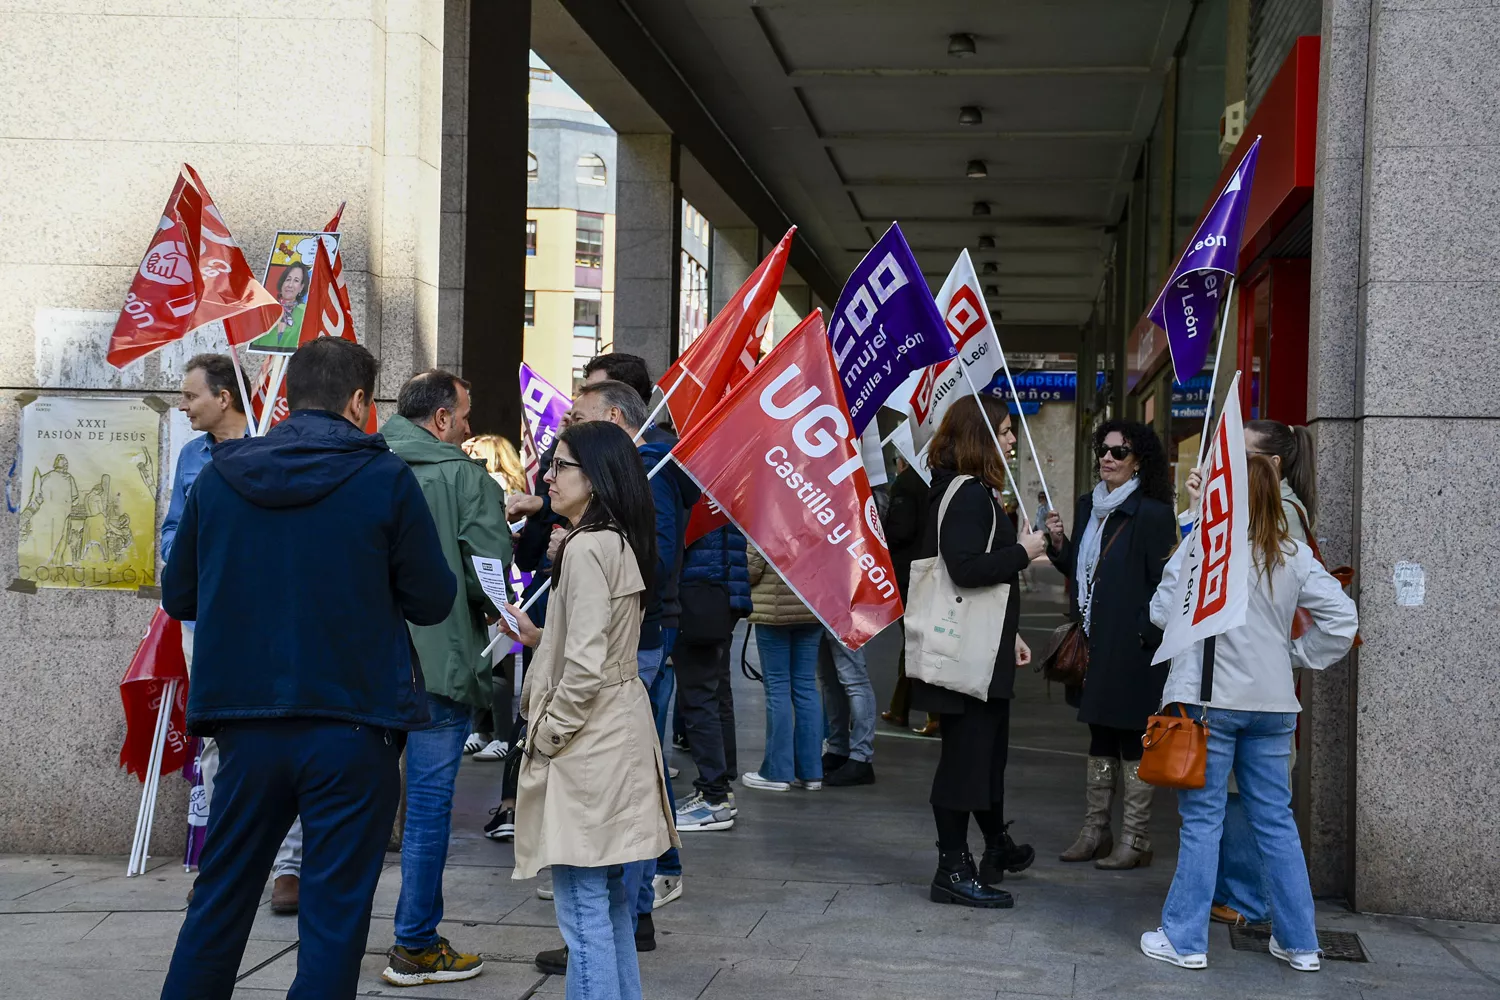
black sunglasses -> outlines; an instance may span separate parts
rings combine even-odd
[[[1101,445],[1095,448],[1096,458],[1102,459],[1107,452],[1110,455],[1117,461],[1122,461],[1132,454],[1132,450],[1129,445],[1109,446]]]

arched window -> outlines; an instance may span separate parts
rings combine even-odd
[[[534,153],[528,151],[527,158],[527,179],[535,179],[538,177],[538,160]]]
[[[602,186],[606,184],[607,180],[606,166],[602,158],[595,154],[586,154],[578,159],[576,169],[576,179],[578,183]]]

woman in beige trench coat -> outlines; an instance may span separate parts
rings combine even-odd
[[[641,461],[627,434],[611,423],[587,422],[564,430],[546,478],[553,510],[572,524],[555,560],[547,626],[540,630],[516,607],[516,639],[538,649],[525,678],[521,702],[528,729],[518,785],[514,878],[530,878],[550,864],[559,926],[568,948],[566,995],[569,1000],[640,1000],[641,991],[634,936],[634,902],[626,891],[625,865],[657,856],[678,843],[664,785],[661,754],[646,689],[637,679],[637,643],[645,595],[656,559],[654,509]]]

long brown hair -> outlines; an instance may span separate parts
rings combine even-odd
[[[1249,510],[1249,534],[1254,560],[1260,572],[1270,579],[1273,570],[1284,563],[1289,536],[1287,518],[1282,505],[1277,467],[1270,458],[1262,455],[1247,455]]]
[[[1245,423],[1245,429],[1259,437],[1262,450],[1281,458],[1281,477],[1286,479],[1306,510],[1309,522],[1315,523],[1317,507],[1315,448],[1311,432],[1304,426],[1291,426],[1275,420],[1253,420]]]
[[[976,477],[993,489],[1003,489],[1006,483],[1005,462],[997,450],[984,421],[985,414],[997,434],[1008,415],[1006,407],[993,397],[969,395],[959,399],[949,407],[928,448],[928,463],[930,468],[947,470]],[[979,409],[983,399],[984,415]]]

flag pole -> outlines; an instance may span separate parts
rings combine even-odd
[[[960,362],[960,367],[976,401],[980,414],[1001,458],[1008,479],[1015,495],[1020,516],[1028,531],[1034,530],[1025,508],[1025,504],[1019,494],[1014,474],[1006,457],[1005,450],[1001,445],[996,432],[984,407],[980,392],[976,387],[967,367]]]
[[[1020,422],[1028,447],[1031,452],[1048,508],[1055,509],[1048,485],[1045,478],[1029,427],[1003,348],[1000,344],[997,330],[992,321],[989,327],[1000,358],[1012,399],[1016,403]],[[1017,503],[1024,510],[1025,504],[1017,491]]]
[[[1200,435],[1200,443],[1196,467],[1201,468],[1204,460],[1209,439],[1210,420],[1213,410],[1215,393],[1226,329],[1233,302],[1233,296],[1235,284],[1235,276],[1230,274],[1227,293],[1225,297],[1215,353],[1210,385],[1205,403],[1205,410],[1203,428]]]
[[[542,584],[518,609],[524,612],[528,611],[549,588],[551,583],[550,579],[544,580]],[[648,481],[654,478],[672,457],[670,451],[648,472],[647,477]],[[505,637],[505,633],[499,633],[481,652],[481,659],[488,657],[492,649]],[[638,431],[632,441],[638,441],[644,432],[644,428]]]
[[[167,681],[161,692],[162,698],[159,706],[146,775],[143,780],[142,800],[138,813],[135,836],[127,869],[127,877],[144,874],[149,850],[149,842],[154,816],[161,764],[166,736],[170,726],[170,718],[177,680]]]
[[[273,362],[272,378],[267,396],[263,401],[263,408],[259,424],[258,435],[264,436],[268,431],[287,366],[287,356],[283,354],[277,354]]]
[[[687,376],[688,371],[684,368],[670,388],[665,391],[661,400],[649,413],[646,421],[633,440],[639,441],[646,428],[652,425],[673,394]]]
[[[235,371],[244,411],[248,417],[253,415],[253,409],[251,403],[246,381],[239,360],[236,346],[228,338],[226,329],[226,342],[231,360]],[[253,420],[248,424],[253,435],[259,435],[255,424]]]

